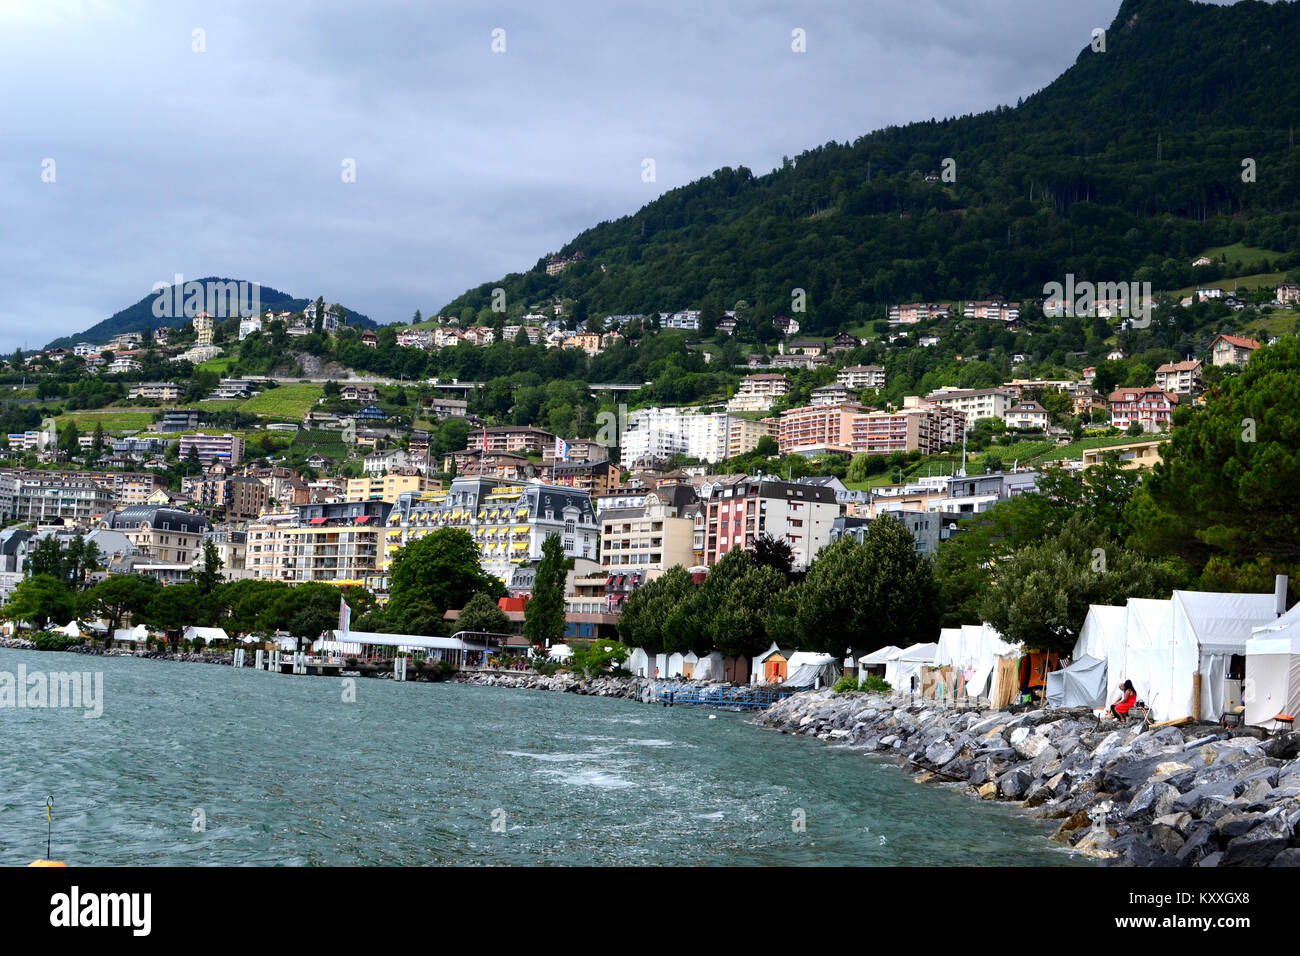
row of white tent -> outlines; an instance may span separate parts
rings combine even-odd
[[[1248,724],[1271,720],[1278,711],[1251,692],[1251,680],[1257,686],[1268,669],[1267,661],[1251,659],[1278,653],[1282,641],[1300,635],[1300,631],[1292,630],[1296,619],[1278,629],[1296,610],[1280,618],[1278,594],[1175,591],[1169,600],[1129,599],[1125,606],[1094,605],[1090,609],[1072,654],[1073,664],[1068,670],[1100,670],[1094,662],[1105,662],[1105,682],[1085,681],[1096,689],[1073,687],[1063,703],[1102,706],[1106,696],[1116,697],[1118,684],[1128,680],[1159,721],[1180,719],[1198,714],[1204,719],[1216,719],[1236,702],[1228,699],[1225,683],[1233,655],[1245,657],[1247,685],[1242,688]],[[1200,701],[1195,700],[1196,674],[1201,675]],[[1252,649],[1255,633],[1268,635]]]
[[[721,652],[715,651],[700,656],[692,652],[668,654],[647,654],[642,648],[633,648],[625,665],[634,676],[651,678],[684,679],[699,681],[724,681],[725,660]],[[840,663],[834,655],[812,652],[793,652],[786,660],[785,675],[781,682],[784,686],[821,688],[833,685],[841,676]],[[775,642],[768,650],[752,659],[751,682],[757,684],[769,682],[762,663],[780,651]]]

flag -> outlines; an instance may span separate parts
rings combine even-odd
[[[345,599],[341,597],[340,600],[339,623],[339,630],[341,633],[340,641],[347,641],[349,633],[351,610]]]
[[[568,460],[570,452],[568,442],[557,436],[555,442],[555,452],[554,457],[558,460]]]

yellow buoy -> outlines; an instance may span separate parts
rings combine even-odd
[[[67,867],[66,863],[58,861],[44,860],[36,860],[29,864],[29,868],[34,867]]]

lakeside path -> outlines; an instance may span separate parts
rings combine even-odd
[[[810,690],[785,699],[757,716],[755,722],[783,733],[804,735],[898,758],[924,782],[962,782],[972,797],[1020,802],[1034,818],[1062,820],[1055,837],[1082,852],[1115,864],[1147,866],[1298,866],[1300,857],[1300,733],[1270,736],[1256,727],[1225,730],[1210,722],[1147,730],[1145,723],[1102,721],[1089,709],[1007,711],[961,710],[906,698]]]

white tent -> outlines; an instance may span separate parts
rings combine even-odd
[[[717,650],[699,658],[694,668],[692,679],[698,681],[723,681],[723,657]]]
[[[893,645],[888,645],[866,655],[859,657],[857,663],[860,676],[865,676],[865,670],[885,667],[890,655],[902,649]]]
[[[146,628],[142,623],[133,628],[119,628],[114,631],[113,637],[116,642],[143,642],[147,640],[149,636]]]
[[[668,670],[668,655],[662,653],[655,655],[653,663],[653,672],[652,676],[661,678],[667,676]]]
[[[571,657],[573,653],[572,649],[569,645],[562,643],[558,643],[549,647],[548,656],[551,660],[563,661]]]
[[[201,637],[207,646],[216,641],[224,642],[230,640],[227,632],[221,628],[199,627],[191,626],[184,629],[182,636],[183,641],[191,641],[197,637]]]
[[[1171,601],[1171,624],[1174,639],[1177,701],[1186,700],[1187,715],[1192,713],[1193,675],[1198,671],[1202,676],[1200,710],[1203,719],[1216,719],[1225,709],[1224,684],[1232,655],[1246,655],[1253,627],[1268,624],[1277,619],[1275,594],[1174,591]],[[1187,648],[1194,648],[1196,653],[1188,653]]]
[[[1087,657],[1106,661],[1108,688],[1116,688],[1126,673],[1127,619],[1128,609],[1124,606],[1091,605],[1071,655],[1075,662]],[[1119,698],[1117,692],[1104,702],[1106,703]]]
[[[841,675],[841,668],[837,657],[828,653],[794,652],[788,659],[788,669],[785,685],[792,687],[809,687],[818,688],[832,686],[836,683]]]
[[[651,659],[642,648],[632,648],[626,663],[627,668],[635,677],[648,677],[653,676],[653,664]]]
[[[933,666],[938,647],[937,643],[924,643],[904,648],[891,654],[886,663],[885,679],[895,691],[906,693],[911,691],[911,677],[917,676],[917,690],[920,691],[920,671],[923,666]]]
[[[682,676],[685,659],[683,654],[679,653],[674,653],[668,657],[668,664],[666,676],[670,678],[677,678]]]
[[[990,678],[996,669],[998,657],[1020,653],[1019,646],[1007,643],[995,629],[988,623],[941,629],[934,659],[934,667],[952,667],[962,672],[968,697],[978,697],[988,695]]]
[[[81,635],[82,631],[80,623],[74,619],[63,626],[54,629],[55,632],[69,637],[77,637]]]
[[[1247,690],[1243,695],[1246,706],[1245,723],[1271,728],[1273,719],[1279,713],[1295,715],[1300,706],[1300,615],[1292,617],[1299,605],[1272,624],[1259,627],[1247,642],[1246,657]],[[1278,629],[1276,623],[1289,618],[1291,623]]]

